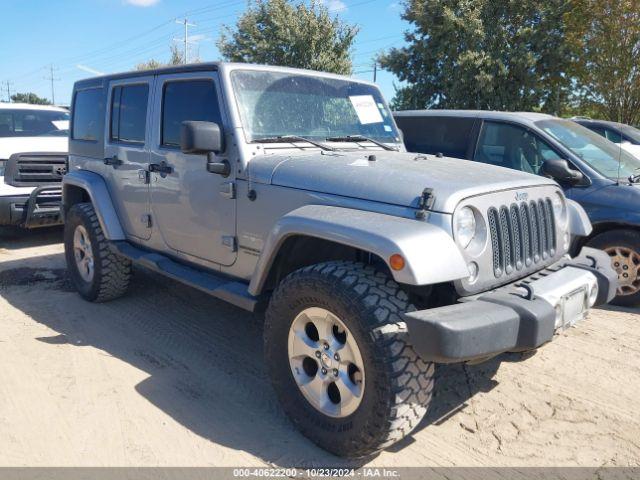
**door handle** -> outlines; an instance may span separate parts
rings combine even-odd
[[[158,164],[154,163],[149,164],[149,169],[148,167],[149,172],[159,173],[162,177],[163,177],[173,172],[173,168],[165,163],[163,160],[162,162]]]
[[[111,157],[104,158],[103,162],[105,165],[109,165],[115,168],[123,163],[123,161],[118,158],[117,155],[114,155]]]

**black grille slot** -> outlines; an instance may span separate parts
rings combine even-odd
[[[11,156],[7,164],[5,174],[5,183],[15,186],[30,186],[53,185],[61,183],[62,177],[67,171],[67,156],[62,154],[16,154]]]
[[[509,206],[492,207],[487,211],[489,229],[492,245],[494,274],[496,278],[530,266],[555,255],[556,248],[555,221],[551,200],[547,199],[532,202],[515,203]]]

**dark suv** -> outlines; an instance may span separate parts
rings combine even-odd
[[[640,305],[640,171],[640,160],[600,135],[572,121],[537,113],[515,112],[423,110],[394,112],[395,119],[404,136],[405,145],[409,151],[476,161],[551,177],[562,186],[567,197],[576,201],[584,207],[593,225],[591,236],[576,240],[574,247],[576,251],[585,244],[605,250],[611,257],[620,280],[620,285],[613,303],[626,306]]]

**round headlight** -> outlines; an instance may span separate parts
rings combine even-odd
[[[464,207],[459,210],[455,216],[455,222],[454,229],[455,237],[461,246],[465,248],[470,244],[474,237],[476,232],[476,222],[474,213],[472,209],[468,207]]]
[[[566,202],[564,196],[560,192],[556,192],[556,193],[552,198],[552,202],[554,213],[556,220],[561,227],[564,227],[566,223],[568,217],[567,212],[567,207]]]

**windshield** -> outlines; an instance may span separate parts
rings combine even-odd
[[[334,137],[361,136],[387,143],[397,143],[400,139],[390,112],[377,88],[369,85],[345,80],[282,72],[246,70],[236,70],[231,73],[232,82],[242,122],[249,142],[258,142],[262,139],[284,136],[299,136],[321,141]]]
[[[49,110],[9,109],[0,109],[0,138],[5,137],[55,136],[59,136],[61,130],[66,131],[69,127],[69,112]]]
[[[611,179],[624,178],[640,173],[640,161],[614,143],[594,132],[574,122],[567,120],[554,119],[535,122],[537,126],[556,139],[591,166],[594,170]]]

